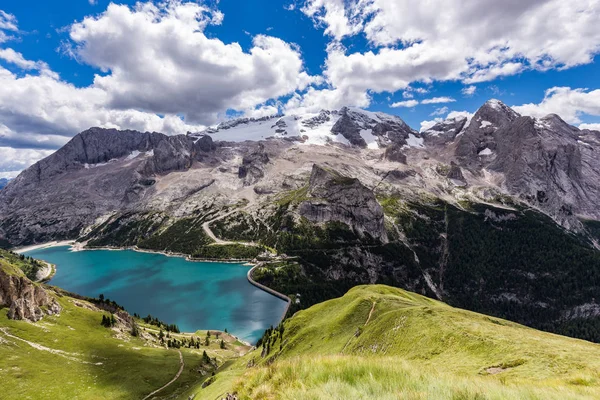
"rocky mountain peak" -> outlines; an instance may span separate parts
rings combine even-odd
[[[401,118],[383,113],[376,113],[363,110],[344,107],[339,111],[340,117],[331,130],[335,135],[340,134],[346,138],[351,144],[362,148],[369,147],[385,147],[389,145],[405,145],[410,135],[420,136],[418,132],[409,127]]]
[[[310,198],[302,202],[299,207],[300,215],[315,223],[325,223],[334,221],[344,223],[360,236],[368,236],[387,243],[387,237],[384,225],[384,214],[383,209],[376,199],[373,191],[362,184],[358,179],[345,176],[330,168],[314,164],[312,170],[309,182],[308,191]]]
[[[462,132],[468,121],[467,117],[459,117],[455,118],[451,118],[437,123],[421,133],[422,136],[426,145],[436,146],[441,145],[445,145],[453,141],[460,132]]]
[[[488,101],[476,112],[471,120],[469,125],[459,139],[455,153],[461,163],[471,168],[484,166],[489,160],[490,156],[494,154],[497,145],[495,132],[502,127],[512,123],[521,116],[502,102],[498,100],[493,99]]]

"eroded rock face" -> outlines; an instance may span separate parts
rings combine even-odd
[[[82,229],[93,223],[96,218],[111,212],[136,205],[142,199],[151,194],[157,177],[172,172],[188,170],[194,162],[199,162],[210,156],[216,147],[209,136],[195,138],[183,135],[169,136],[158,133],[145,133],[134,131],[120,131],[113,129],[92,128],[77,135],[57,152],[33,165],[17,177],[12,184],[1,191],[0,198],[0,236],[9,237],[17,244],[65,239],[78,236]],[[7,219],[2,217],[11,214]]]
[[[422,133],[423,140],[427,146],[443,146],[453,141],[456,137],[464,128],[467,122],[467,117],[461,117],[459,118],[454,118],[443,121],[436,124]]]
[[[406,140],[412,134],[418,137],[418,133],[407,125],[401,118],[381,113],[371,113],[363,111],[357,111],[344,107],[339,112],[341,116],[330,131],[335,134],[340,134],[346,138],[352,145],[364,148],[368,146],[362,134],[376,136],[379,147],[385,147],[391,145],[401,146],[406,144]]]
[[[264,177],[263,167],[269,162],[269,157],[266,152],[263,144],[260,142],[256,149],[243,157],[242,164],[239,168],[238,173],[238,177],[243,180],[246,187],[256,183]]]
[[[490,100],[483,105],[475,114],[469,124],[458,139],[456,150],[456,155],[463,165],[471,168],[480,167],[482,162],[482,158],[495,151],[497,145],[495,133],[501,128],[510,124],[518,118],[519,114],[503,103],[497,100]]]
[[[571,227],[574,213],[582,214],[592,218],[600,218],[600,171],[590,159],[600,148],[597,144],[588,138],[588,142],[583,142],[578,129],[571,126],[554,114],[541,119],[536,119],[529,117],[522,117],[496,131],[497,155],[495,161],[490,164],[489,169],[504,173],[505,179],[504,186],[513,194],[522,196],[530,203],[546,211],[564,226]]]
[[[34,322],[39,321],[45,315],[51,315],[60,313],[61,308],[57,301],[44,290],[42,286],[34,283],[24,276],[10,274],[0,268],[0,305],[4,306],[9,308],[8,314],[8,318],[19,320],[26,320]]]
[[[387,147],[384,153],[384,158],[387,160],[397,162],[404,164],[408,163],[407,162],[407,158],[403,151],[401,147],[397,145],[393,145],[388,147]]]
[[[387,237],[384,225],[384,214],[383,209],[377,201],[373,192],[362,184],[358,179],[346,177],[336,172],[314,164],[309,183],[309,193],[312,198],[301,203],[299,209],[300,214],[313,223],[324,223],[334,221],[345,223],[358,234],[362,236],[368,235],[383,242],[387,242]]]

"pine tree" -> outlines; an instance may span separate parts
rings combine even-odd
[[[220,347],[221,349],[225,349],[226,348],[225,344],[223,340],[221,340],[220,343]]]

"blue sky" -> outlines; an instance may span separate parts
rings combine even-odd
[[[236,1],[232,0],[145,2],[95,0],[23,0],[2,2],[0,11],[0,175],[10,176],[58,148],[78,132],[93,125],[179,133],[202,128],[233,115],[259,116],[277,112],[310,112],[349,105],[399,115],[418,130],[422,122],[452,116],[454,111],[472,113],[489,98],[498,98],[525,115],[539,117],[554,111],[576,126],[600,129],[600,71],[597,64],[600,47],[600,0],[499,2],[490,0],[401,0],[258,0]]]

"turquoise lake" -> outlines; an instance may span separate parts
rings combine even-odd
[[[192,262],[180,257],[170,257],[159,254],[137,252],[130,250],[117,251],[99,250],[71,251],[69,246],[59,246],[29,251],[26,255],[57,265],[57,272],[50,284],[81,295],[98,297],[99,293],[125,307],[128,312],[145,316],[150,314],[167,323],[176,323],[182,332],[193,332],[200,329],[226,330],[250,343],[256,343],[266,328],[279,323],[286,306],[284,301],[253,286],[247,281],[247,273],[250,267],[241,264],[210,262]]]

